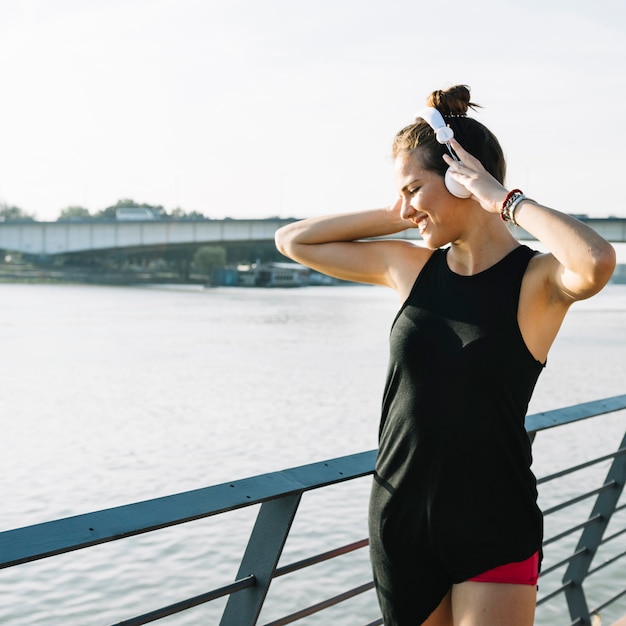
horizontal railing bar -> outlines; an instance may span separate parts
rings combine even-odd
[[[545,546],[560,540],[573,533],[586,527],[599,522],[603,519],[603,516],[598,513],[584,522],[581,523],[572,527],[571,528],[543,541],[543,546]]]
[[[321,602],[272,622],[265,624],[265,626],[285,626],[294,622],[349,599],[374,588],[374,582],[372,581]]]
[[[573,582],[569,581],[568,582],[550,593],[544,596],[537,600],[536,605],[539,606],[544,603],[552,599],[562,593],[568,588],[572,586]]]
[[[371,474],[373,470],[376,451],[372,450],[355,455],[299,467],[187,492],[39,524],[0,533],[0,569],[140,534],[226,512],[290,494],[318,488]],[[533,415],[527,416],[527,430],[533,432],[626,408],[626,394]]]
[[[559,409],[528,415],[525,421],[526,429],[529,433],[533,433],[582,420],[599,415],[614,412],[626,408],[626,394],[593,401]]]
[[[375,453],[370,451],[205,488],[39,524],[0,533],[0,569],[156,530],[261,503],[284,496],[324,487],[371,474],[373,470]]]
[[[362,548],[370,544],[368,539],[364,539],[353,543],[307,558],[294,563],[277,568],[274,578],[289,574],[312,565],[315,565]]]
[[[613,480],[600,487],[585,493],[584,493],[577,497],[545,510],[543,513],[544,517],[563,509],[578,503],[594,495],[597,495],[603,492],[616,487],[617,486],[617,482]]]
[[[610,565],[614,563],[626,555],[626,551],[612,557],[606,559],[603,563],[592,569],[587,572],[587,577],[592,575]]]
[[[543,484],[550,481],[587,468],[600,463],[626,454],[626,447],[617,451],[597,458],[558,472],[541,478],[537,480],[537,484]]]
[[[119,622],[116,622],[115,626],[140,626],[175,614],[214,600],[227,595],[252,587],[256,584],[255,576],[251,575],[223,587],[173,604],[150,612],[140,616]]]
[[[620,512],[621,511],[625,509],[626,509],[626,503],[623,504],[615,508],[614,513]]]
[[[611,535],[606,537],[601,541],[599,545],[603,545],[609,542],[625,533],[626,533],[626,528],[616,532]]]
[[[623,590],[616,595],[592,611],[591,613],[598,613],[608,606],[622,597],[626,595],[626,589]]]
[[[568,557],[554,564],[547,568],[542,568],[541,575],[542,577],[558,569],[564,565],[568,564],[572,561],[587,553],[587,548],[582,548]]]

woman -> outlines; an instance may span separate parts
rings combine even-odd
[[[538,573],[541,559],[542,524],[524,419],[532,391],[570,304],[596,294],[608,281],[615,266],[615,250],[595,232],[577,220],[504,187],[505,161],[498,141],[486,127],[465,115],[472,104],[469,89],[463,85],[432,93],[427,104],[438,110],[455,134],[448,147],[438,142],[430,123],[420,118],[397,134],[393,145],[394,173],[399,199],[389,208],[313,218],[289,224],[276,233],[276,245],[283,254],[320,272],[343,279],[394,288],[403,303],[391,329],[389,370],[384,395],[376,466],[370,504],[370,550],[375,582],[385,626],[527,626],[533,623]],[[513,238],[506,221],[519,225],[547,247],[548,253],[536,253]],[[424,245],[394,239],[366,241],[410,228],[418,228]],[[451,179],[465,189],[468,198],[453,197],[443,182],[447,168]]]

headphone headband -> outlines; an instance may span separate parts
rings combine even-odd
[[[451,156],[457,161],[460,161],[453,151],[449,142],[454,136],[454,132],[445,122],[440,112],[436,109],[432,107],[427,107],[417,113],[416,117],[424,119],[434,130],[437,141],[441,144],[445,144]],[[459,198],[467,198],[472,194],[463,185],[450,177],[450,169],[448,168],[445,175],[445,186],[451,194]]]
[[[435,132],[436,138],[439,143],[444,144],[449,142],[453,138],[454,134],[453,130],[448,126],[446,125],[442,115],[438,110],[432,107],[427,107],[417,113],[416,117],[424,119],[431,127]]]

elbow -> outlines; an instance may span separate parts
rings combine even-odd
[[[290,232],[290,225],[286,225],[278,229],[275,233],[274,237],[275,245],[278,251],[283,255],[287,257],[291,258],[290,252],[291,246],[291,242],[292,238]]]
[[[614,272],[616,265],[616,252],[613,246],[607,242],[603,248],[601,253],[597,255],[596,262],[596,274],[601,285],[602,288],[608,283]]]
[[[616,253],[614,247],[606,241],[603,245],[597,247],[593,252],[593,262],[592,269],[589,280],[589,295],[593,295],[601,290],[610,280],[614,272],[616,265]]]

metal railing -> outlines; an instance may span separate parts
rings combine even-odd
[[[555,515],[567,513],[579,505],[585,504],[584,517],[571,524],[571,519],[565,518],[568,523],[552,536],[544,538],[543,548],[549,562],[550,554],[559,543],[578,537],[577,542],[569,555],[542,568],[540,588],[545,587],[544,583],[551,574],[564,570],[559,587],[540,595],[537,604],[541,606],[562,594],[566,599],[572,626],[586,626],[592,624],[592,618],[626,595],[626,577],[622,578],[620,591],[590,609],[587,601],[586,586],[592,581],[591,577],[616,563],[626,555],[626,545],[619,546],[598,565],[591,567],[600,548],[615,544],[617,539],[626,534],[626,522],[622,522],[622,528],[614,529],[608,536],[606,532],[610,523],[618,520],[617,514],[626,509],[626,504],[619,504],[626,480],[626,432],[615,451],[586,461],[538,479],[540,494],[543,485],[572,475],[579,480],[582,472],[609,463],[608,471],[600,484],[550,506],[542,512],[546,520]],[[528,417],[527,428],[532,436],[541,430],[570,423],[598,415],[623,409],[626,395]],[[588,502],[593,503],[589,513]]]
[[[151,500],[34,525],[0,533],[0,568],[7,568],[58,555],[255,505],[260,508],[235,580],[220,587],[118,623],[125,626],[146,624],[220,598],[228,598],[220,620],[220,626],[254,626],[257,622],[272,580],[365,547],[369,544],[366,538],[278,568],[278,563],[303,493],[371,475],[374,467],[375,450],[353,455]],[[610,464],[606,479],[598,486],[552,506],[544,512],[545,518],[590,502],[594,503],[577,520],[544,541],[545,558],[541,581],[552,574],[565,569],[560,586],[539,596],[538,607],[564,595],[573,625],[590,625],[593,616],[626,595],[626,580],[618,593],[590,610],[587,603],[586,586],[590,578],[626,555],[626,550],[612,554],[602,564],[592,567],[597,551],[626,534],[626,524],[605,536],[609,524],[626,505],[619,503],[626,479],[626,434],[617,450],[596,459],[588,460],[539,479],[540,495],[542,486],[570,475],[576,475],[599,464]],[[525,427],[532,438],[539,432],[626,408],[626,395],[614,397],[528,416]],[[363,584],[273,621],[264,626],[287,625],[373,589],[368,568],[362,575],[367,579]],[[550,564],[553,546],[576,537],[578,533],[577,545],[566,558]],[[367,626],[382,625],[380,617],[374,614]]]

